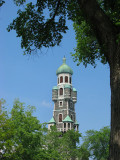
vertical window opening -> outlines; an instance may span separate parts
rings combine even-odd
[[[63,83],[63,77],[61,75],[60,79],[60,83]]]
[[[65,82],[68,83],[68,76],[65,76]]]
[[[60,95],[63,95],[63,88],[60,88]]]
[[[60,106],[64,105],[63,104],[61,100],[60,102]]]
[[[58,85],[59,83],[59,77],[58,79]]]
[[[62,114],[59,114],[59,122],[62,122]]]

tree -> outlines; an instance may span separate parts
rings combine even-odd
[[[110,128],[108,127],[101,128],[100,131],[93,130],[89,130],[86,132],[86,136],[82,136],[83,142],[80,146],[79,141],[80,136],[81,138],[81,134],[72,130],[70,130],[65,133],[58,132],[55,126],[53,126],[50,131],[49,130],[47,135],[46,133],[46,146],[47,150],[46,155],[48,158],[48,159],[61,160],[67,160],[71,159],[73,160],[77,158],[77,159],[82,160],[89,160],[89,158],[91,158],[97,160],[107,160],[109,153],[109,146],[110,132]]]
[[[0,155],[0,159],[9,160],[27,160],[25,159],[33,160],[37,160],[41,159],[45,160],[46,159],[44,147],[44,135],[45,129],[39,122],[36,117],[33,117],[32,114],[34,110],[35,109],[31,106],[28,106],[28,108],[26,110],[24,104],[19,102],[17,99],[14,103],[10,116],[4,110],[0,116],[0,150],[1,148]]]
[[[62,143],[61,142],[62,153],[62,157],[66,158],[65,159],[65,160],[69,160],[70,159],[74,160],[78,157],[78,153],[79,139],[81,136],[81,135],[78,131],[70,130],[66,132],[61,139]]]
[[[120,1],[118,0],[73,0],[38,0],[34,5],[31,1],[22,12],[22,10],[18,10],[18,17],[9,25],[8,30],[9,31],[13,29],[16,30],[17,36],[21,38],[21,47],[25,49],[25,54],[30,54],[43,46],[46,47],[52,47],[60,44],[62,37],[62,33],[66,33],[67,29],[66,22],[67,16],[69,20],[74,21],[78,44],[76,50],[75,48],[76,53],[74,54],[75,60],[78,64],[82,61],[85,66],[89,63],[95,66],[95,60],[100,59],[102,63],[108,62],[110,69],[110,75],[111,97],[111,130],[110,147],[109,160],[113,160],[120,159],[120,144],[119,146],[120,138]],[[48,17],[45,17],[44,10],[47,9],[50,13]],[[20,3],[18,3],[18,0],[14,0],[18,6]],[[23,4],[26,0],[21,0],[22,3]],[[80,48],[80,42],[82,42],[82,46]]]
[[[59,138],[61,134],[61,132],[57,132],[57,130],[55,126],[51,127],[51,130],[49,130],[46,136],[46,144],[45,145],[47,149],[47,154],[46,154],[48,158],[48,159],[61,160],[62,158],[61,154],[60,153],[60,147],[61,141],[60,143],[60,138]]]
[[[86,149],[82,144],[78,149],[78,160],[89,160],[90,154],[88,150],[87,151],[87,147]]]
[[[79,137],[81,137],[81,134],[78,132],[73,131],[75,130],[70,130],[65,133],[58,132],[55,126],[53,126],[46,136],[46,143],[47,151],[49,159],[60,160],[67,160],[71,159],[74,160],[77,156],[78,158],[78,149],[79,141]]]
[[[83,141],[84,141],[81,147],[87,150],[88,152],[89,150],[90,156],[91,158],[97,160],[107,160],[109,153],[109,147],[110,133],[110,129],[109,127],[105,127],[101,129],[99,130],[101,131],[89,130],[86,132],[86,136],[83,137]]]

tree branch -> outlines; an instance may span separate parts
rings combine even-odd
[[[62,0],[58,0],[57,6],[54,13],[52,18],[47,21],[46,26],[47,27],[54,19],[57,13],[58,9],[60,5],[60,1]]]
[[[51,20],[53,20],[55,17],[57,13],[58,9],[60,5],[60,0],[58,0],[57,6],[55,10],[54,14]]]
[[[108,51],[109,46],[113,43],[112,42],[116,43],[116,37],[118,30],[117,32],[117,28],[112,22],[109,18],[100,7],[96,0],[77,0],[80,8],[84,14],[85,18],[89,23],[93,30],[99,43],[102,48],[105,48],[104,53],[108,60],[109,63],[112,55],[111,55],[110,51]],[[110,49],[112,47],[111,45]]]

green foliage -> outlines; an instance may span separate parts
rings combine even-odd
[[[65,24],[66,22],[65,7],[64,9],[65,1],[62,5],[62,3],[51,0],[47,1],[37,1],[36,5],[31,2],[27,4],[25,9],[24,11],[18,10],[18,17],[9,25],[8,30],[9,31],[13,29],[16,30],[17,36],[18,37],[22,37],[21,43],[21,47],[26,49],[24,53],[31,54],[32,51],[37,51],[35,50],[39,49],[44,46],[45,47],[52,47],[59,44],[60,43],[62,38],[62,34],[60,33],[66,33],[67,27]],[[47,16],[49,17],[45,17],[44,11],[46,9],[46,7],[48,12],[51,13]],[[61,7],[59,10],[59,6],[61,5],[62,9],[61,11]],[[57,17],[55,20],[55,16],[57,16]]]
[[[106,13],[110,18],[113,23],[119,26],[120,24],[120,1],[118,0],[113,1],[115,0],[103,0],[103,6]]]
[[[101,63],[106,64],[108,60],[107,59],[105,55],[104,57],[105,47],[106,43],[101,46],[97,40],[96,35],[99,33],[95,33],[92,29],[92,25],[94,25],[90,23],[88,19],[86,19],[82,14],[80,17],[76,17],[75,21],[74,19],[74,24],[73,26],[76,34],[76,38],[77,44],[76,48],[74,49],[75,53],[73,54],[72,52],[73,60],[78,63],[77,64],[78,66],[82,62],[85,67],[87,67],[87,64],[92,64],[95,68],[98,60],[102,61],[101,62]],[[118,0],[115,1],[111,0],[98,0],[99,5],[102,10],[103,8],[103,10],[108,17],[115,26],[118,27],[120,26],[120,1]],[[116,42],[118,43],[120,40],[120,36],[119,32],[117,38]]]
[[[79,139],[81,136],[82,135],[78,132],[73,131],[75,130],[71,130],[67,131],[64,135],[63,133],[63,137],[61,139],[62,143],[61,147],[62,145],[61,149],[62,147],[62,157],[65,157],[65,160],[69,160],[70,158],[74,158],[73,159],[78,157],[78,150],[77,146],[79,143]]]
[[[90,27],[85,21],[81,21],[81,23],[82,24],[78,25],[75,23],[73,24],[76,35],[77,45],[78,46],[74,49],[75,51],[74,55],[73,53],[72,55],[75,62],[77,61],[77,65],[79,65],[82,61],[85,66],[86,68],[88,63],[89,64],[90,64],[94,66],[95,68],[96,64],[96,60],[102,59],[101,60],[102,63],[106,63],[106,60],[104,56],[103,57],[103,53],[100,53],[100,47],[97,41],[93,32]]]
[[[16,5],[18,6],[22,5],[27,1],[25,0],[13,0]]]
[[[50,159],[59,160],[70,160],[68,159],[78,157],[78,149],[76,144],[79,144],[79,138],[81,135],[80,133],[76,132],[73,130],[69,130],[69,131],[65,133],[57,132],[57,130],[55,126],[54,125],[51,129],[51,131],[49,131],[46,137],[46,141],[47,151],[48,157],[50,157]]]
[[[82,144],[78,149],[78,159],[81,160],[89,160],[90,154],[88,150],[87,151],[87,147],[86,149]]]
[[[55,126],[53,126],[52,128],[51,126],[51,131],[48,131],[48,134],[46,136],[46,147],[47,149],[46,154],[48,158],[48,159],[61,160],[62,158],[62,157],[59,151],[60,151],[60,138],[59,138],[61,134],[60,132],[57,132],[57,130]]]
[[[96,160],[107,160],[109,153],[109,145],[110,133],[110,129],[109,127],[105,127],[101,129],[99,130],[101,131],[90,130],[86,132],[86,136],[83,138],[84,144],[83,142],[82,147],[88,150],[90,154],[91,157]]]
[[[17,36],[17,37],[21,37],[21,48],[25,48],[24,54],[30,54],[33,52],[35,52],[43,47],[54,47],[55,45],[59,45],[63,36],[63,32],[64,34],[69,29],[66,25],[67,16],[69,20],[70,19],[74,20],[75,18],[78,14],[82,14],[79,10],[79,8],[77,4],[77,0],[73,1],[69,0],[63,1],[65,0],[60,0],[56,1],[52,0],[36,0],[38,1],[34,4],[31,2],[27,4],[26,3],[26,8],[23,10],[18,10],[17,15],[18,13],[18,16],[15,20],[14,18],[13,22],[8,26],[7,31],[16,30]],[[15,5],[20,5],[25,1],[23,0],[15,0],[13,1],[17,4]]]
[[[74,21],[74,28],[76,33],[77,47],[73,50],[75,50],[75,54],[72,54],[74,61],[76,61],[78,66],[82,61],[86,68],[87,64],[92,64],[95,68],[97,60],[100,60],[103,64],[107,63],[107,59],[104,55],[105,50],[105,45],[104,43],[101,47],[100,45],[96,38],[97,33],[95,33],[92,29],[92,24],[90,22],[83,13],[83,12],[80,8],[77,0],[74,1],[70,0],[56,0],[58,1],[50,0],[37,0],[37,2],[33,4],[32,2],[26,4],[26,8],[23,10],[18,10],[18,17],[15,19],[13,21],[8,27],[8,31],[13,30],[11,29],[16,30],[17,36],[22,38],[21,41],[21,47],[25,49],[24,54],[30,54],[33,52],[35,52],[43,47],[54,47],[55,45],[59,45],[63,36],[63,33],[67,33],[66,32],[68,28],[66,25],[66,22],[67,18],[73,21]],[[120,1],[118,0],[115,1],[111,0],[98,0],[99,5],[100,7],[105,13],[111,21],[116,27],[120,26]],[[26,0],[14,0],[15,4],[19,5],[23,4]],[[120,39],[119,32],[117,37],[116,42],[119,42]]]
[[[0,7],[6,2],[4,0],[0,0]]]
[[[44,152],[43,148],[44,142],[44,138],[43,133],[44,135],[44,129],[37,119],[37,118],[32,116],[32,113],[34,109],[32,106],[28,106],[27,110],[25,110],[25,107],[23,103],[20,103],[17,99],[14,103],[10,116],[5,112],[2,112],[0,116],[0,147],[2,151],[2,154],[0,151],[0,155],[1,159],[3,158],[6,160],[22,160],[24,159],[35,160],[39,159],[39,155],[43,154],[43,160],[45,155]]]
[[[25,0],[13,0],[14,3],[18,6],[19,6],[25,3],[27,1]],[[4,0],[0,0],[0,7],[6,2]]]

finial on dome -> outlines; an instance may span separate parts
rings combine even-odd
[[[63,64],[66,64],[66,60],[65,55],[63,59]]]

